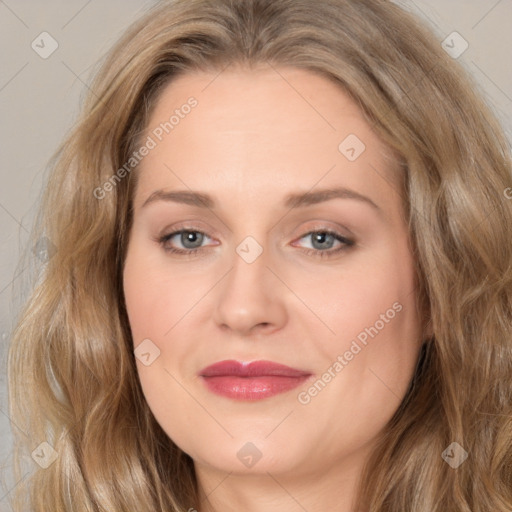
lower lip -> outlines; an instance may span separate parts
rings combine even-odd
[[[299,377],[264,376],[256,377],[220,376],[210,377],[202,377],[208,388],[213,393],[226,397],[239,400],[258,400],[281,394],[297,387],[310,377],[308,375]]]

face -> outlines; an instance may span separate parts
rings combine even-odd
[[[237,473],[313,473],[361,459],[399,406],[412,379],[422,336],[416,303],[414,266],[393,157],[346,94],[331,81],[305,70],[261,68],[253,70],[229,69],[218,75],[198,72],[175,79],[160,95],[143,139],[149,150],[141,150],[140,174],[134,201],[134,217],[124,269],[124,290],[141,385],[151,411],[168,435],[197,465]],[[217,366],[217,373],[203,370],[213,364],[227,360],[240,363]],[[266,360],[267,364],[253,364],[251,374],[244,363]],[[269,362],[292,368],[285,371]]]

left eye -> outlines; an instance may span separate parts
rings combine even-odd
[[[348,246],[352,245],[352,241],[346,238],[335,232],[327,230],[321,231],[313,231],[305,235],[300,239],[311,237],[313,245],[313,249],[318,250],[327,249],[331,249],[335,241],[339,242],[344,246]],[[317,247],[314,246],[318,243]]]

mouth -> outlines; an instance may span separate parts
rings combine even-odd
[[[296,369],[280,364],[269,361],[256,361],[249,363],[242,363],[232,360],[225,360],[209,366],[200,371],[199,375],[210,392],[232,399],[250,401],[263,399],[292,390],[300,385],[312,375],[310,372]]]

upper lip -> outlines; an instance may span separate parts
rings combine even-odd
[[[206,377],[223,376],[255,377],[262,376],[302,377],[311,375],[311,373],[306,371],[295,369],[288,366],[270,361],[261,360],[248,363],[242,363],[235,360],[224,360],[206,367],[200,371],[200,376]]]

